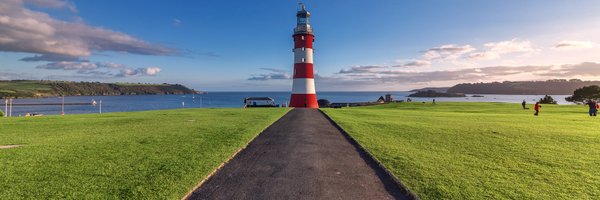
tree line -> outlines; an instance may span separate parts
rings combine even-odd
[[[596,85],[600,85],[600,81],[584,81],[577,79],[565,80],[567,79],[552,79],[554,80],[540,81],[509,81],[485,83],[464,83],[453,86],[446,91],[449,93],[484,94],[504,94],[527,95],[570,95],[577,89],[585,86]]]
[[[179,84],[150,84],[128,83],[111,83],[89,82],[48,81],[12,80],[14,81],[0,81],[0,97],[4,98],[9,97],[17,98],[32,97],[61,96],[93,96],[116,95],[143,95],[166,94],[190,94],[197,93],[196,91]]]

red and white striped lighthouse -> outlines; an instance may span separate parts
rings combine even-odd
[[[295,107],[318,108],[314,81],[313,64],[313,49],[314,35],[309,22],[310,14],[305,8],[305,6],[301,3],[301,10],[297,12],[297,25],[294,31],[293,37],[294,39],[294,71],[292,91],[290,106]]]

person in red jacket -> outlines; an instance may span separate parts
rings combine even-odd
[[[540,103],[538,102],[536,102],[536,104],[534,106],[535,113],[533,114],[536,116],[538,115],[541,108],[542,107]]]

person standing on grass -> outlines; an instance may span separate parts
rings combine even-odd
[[[523,109],[527,109],[526,106],[526,102],[524,99],[521,104],[523,108]]]
[[[596,116],[598,108],[598,106],[597,102],[594,102],[596,101],[590,99],[586,104],[589,106],[589,116]]]
[[[594,111],[594,115],[595,117],[598,112],[598,109],[600,109],[600,105],[597,103],[599,102],[594,100],[595,103],[596,101],[596,111]]]
[[[537,116],[539,115],[539,112],[542,106],[541,105],[539,102],[536,102],[535,106],[534,104],[534,108],[535,112],[534,115]]]

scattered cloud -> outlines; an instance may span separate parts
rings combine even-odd
[[[476,50],[473,46],[469,45],[460,46],[453,44],[446,44],[448,45],[443,45],[438,47],[434,47],[424,51],[423,57],[427,60],[446,59],[454,59],[459,58],[463,55],[465,54]]]
[[[468,55],[468,58],[474,60],[489,60],[496,59],[500,58],[500,55],[498,53],[492,52],[475,52]]]
[[[376,72],[378,69],[389,68],[389,66],[353,66],[348,69],[342,69],[337,73],[342,74],[348,74],[365,73],[369,73]]]
[[[133,69],[125,68],[127,69],[122,69],[119,74],[116,75],[116,77],[120,77],[139,76],[154,76],[162,70],[158,67],[149,67],[147,68],[141,68]]]
[[[36,68],[40,69],[59,70],[91,70],[98,69],[98,65],[96,63],[88,62],[77,62],[65,61],[61,61],[59,62],[53,62],[38,66]]]
[[[593,47],[593,43],[590,41],[573,41],[565,40],[560,42],[553,47],[556,49],[563,50],[580,49],[591,48]]]
[[[484,45],[484,50],[468,54],[467,59],[476,60],[488,60],[499,59],[503,55],[507,54],[522,53],[530,53],[538,51],[538,49],[535,49],[530,41],[522,41],[515,38],[515,39],[505,41],[485,43]]]
[[[75,10],[74,6],[66,1],[56,0],[4,0],[0,7],[0,47],[0,51],[59,55],[75,57],[84,57],[88,56],[93,52],[111,51],[147,55],[170,55],[175,53],[175,50],[147,42],[129,35],[115,31],[88,25],[82,22],[70,22],[54,18],[45,13],[27,8],[26,5],[32,5],[50,9],[65,8],[71,10]]]
[[[286,71],[281,69],[271,68],[259,68],[264,71],[268,71],[269,73],[258,74],[254,74],[247,80],[257,81],[276,80],[281,80],[290,79],[293,77]]]
[[[61,9],[67,9],[73,12],[77,12],[77,10],[75,6],[71,3],[67,1],[63,0],[24,0],[23,2],[31,5],[44,8]]]
[[[0,72],[0,80],[11,80],[28,79],[34,79],[34,76],[30,74],[26,73],[18,73],[4,72]]]
[[[518,76],[526,80],[559,78],[590,77],[595,77],[600,76],[600,63],[588,62],[577,64],[562,65],[516,66],[497,66],[452,70],[422,71],[423,72],[402,70],[394,70],[394,66],[355,66],[328,77],[320,77],[326,80],[331,84],[346,85],[351,83],[356,84],[377,85],[383,83],[413,84],[439,82],[452,82],[456,83],[463,82],[475,82],[504,79],[505,80],[512,80],[505,78]]]
[[[172,24],[173,26],[177,27],[181,26],[182,22],[180,19],[174,18],[173,17]]]
[[[521,41],[515,38],[515,39],[510,40],[506,41],[488,43],[484,44],[484,48],[485,47],[487,51],[499,54],[499,55],[504,54],[514,53],[533,52],[537,50],[533,47],[531,42],[529,41]]]
[[[416,67],[427,66],[431,65],[431,62],[426,60],[413,60],[415,61],[411,61],[403,63],[402,64],[393,66],[394,67]]]
[[[136,69],[128,67],[124,65],[115,63],[107,62],[71,61],[61,61],[59,62],[53,62],[38,66],[35,68],[42,69],[55,70],[76,71],[77,74],[94,75],[93,78],[98,78],[102,76],[118,77],[141,76],[154,76],[162,70],[158,67],[136,68]],[[114,75],[113,70],[119,70],[118,74]]]
[[[19,59],[22,61],[31,62],[48,61],[52,62],[65,61],[84,61],[86,60],[79,57],[68,56],[64,55],[52,54],[43,54],[41,55],[36,55]]]
[[[584,63],[568,65],[564,65],[556,69],[545,72],[537,73],[537,75],[546,76],[557,77],[561,77],[592,76],[600,76],[600,63],[588,62],[584,62]]]

